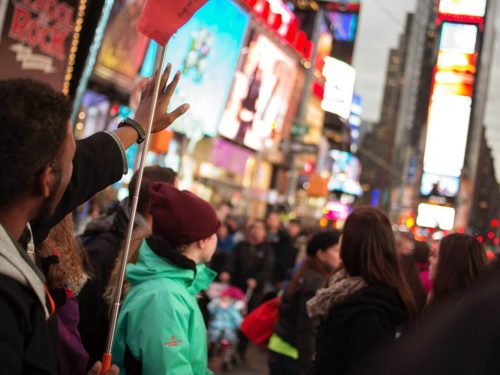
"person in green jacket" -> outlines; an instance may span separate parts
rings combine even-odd
[[[151,187],[151,213],[153,217],[153,235],[142,242],[137,261],[128,265],[125,273],[130,287],[121,307],[113,349],[113,362],[122,369],[122,374],[167,375],[212,374],[207,366],[207,338],[206,327],[196,299],[197,294],[208,287],[217,274],[205,266],[215,251],[217,243],[216,233],[220,224],[212,207],[205,201],[186,191],[180,191],[171,186],[161,183],[154,183]]]

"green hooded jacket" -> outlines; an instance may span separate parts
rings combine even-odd
[[[145,240],[141,246],[137,263],[127,265],[126,275],[131,287],[121,307],[113,349],[113,362],[121,368],[121,373],[125,375],[124,363],[126,348],[142,366],[142,375],[167,375],[212,374],[207,365],[207,344],[206,327],[196,299],[197,294],[208,287],[217,274],[204,265],[196,265],[196,272],[192,269],[182,268],[155,253]]]

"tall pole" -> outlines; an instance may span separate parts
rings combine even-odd
[[[296,122],[303,124],[306,119],[310,96],[311,96],[311,87],[313,82],[314,72],[314,63],[316,58],[318,47],[318,42],[321,31],[321,22],[324,12],[321,6],[315,14],[313,29],[312,33],[313,49],[311,56],[311,67],[306,72],[306,78],[302,95],[302,99],[296,117]],[[288,201],[290,205],[294,206],[298,181],[298,174],[296,168],[296,158],[295,153],[288,151],[290,159],[290,169],[288,177],[288,187],[287,191]]]
[[[112,359],[111,354],[118,318],[126,267],[128,259],[131,243],[139,196],[147,154],[149,148],[154,117],[156,110],[158,95],[160,91],[160,85],[162,76],[161,71],[165,57],[165,47],[160,45],[157,52],[155,64],[156,78],[154,85],[154,91],[150,114],[149,115],[145,139],[140,161],[139,168],[137,172],[137,182],[132,201],[130,220],[128,224],[128,229],[126,239],[126,243],[123,256],[121,260],[121,264],[119,276],[114,295],[111,318],[105,352],[103,356],[102,375],[109,371]]]

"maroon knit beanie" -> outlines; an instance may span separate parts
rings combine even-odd
[[[150,186],[151,207],[150,212],[153,217],[153,233],[162,237],[171,245],[175,247],[190,244],[199,240],[205,239],[216,233],[220,226],[220,223],[213,208],[210,204],[191,193],[187,191],[181,191],[170,185],[156,182]]]

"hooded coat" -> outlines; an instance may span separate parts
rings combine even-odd
[[[122,369],[122,373],[151,375],[164,374],[211,374],[207,366],[207,338],[206,327],[196,299],[197,294],[208,287],[217,274],[203,265],[198,265],[178,253],[165,241],[158,237],[152,237],[142,242],[137,263],[128,265],[126,275],[131,287],[121,307],[113,350],[113,360]]]
[[[327,318],[319,327],[316,348],[316,361],[313,374],[332,374],[339,375],[348,374],[374,357],[382,350],[394,342],[399,327],[403,325],[407,317],[407,312],[397,290],[383,284],[377,284],[367,286],[351,295],[343,302],[332,308]]]
[[[49,314],[44,286],[44,276],[19,245],[9,237],[4,229],[0,224],[0,365],[0,374],[37,374],[44,375],[57,373],[57,364],[55,348],[55,330],[49,326],[48,320]]]

